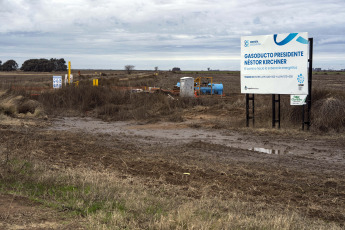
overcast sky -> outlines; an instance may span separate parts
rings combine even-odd
[[[72,68],[107,69],[123,69],[124,65],[131,64],[137,69],[146,69],[153,70],[156,65],[163,70],[171,69],[176,66],[186,70],[206,70],[207,68],[225,70],[240,70],[240,36],[262,35],[297,32],[309,32],[309,36],[314,38],[314,67],[337,69],[345,69],[345,0],[283,0],[266,1],[256,0],[122,0],[0,0],[0,61],[15,59],[20,67],[23,61],[33,58],[62,58],[72,62]]]

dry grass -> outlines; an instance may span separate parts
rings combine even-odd
[[[176,193],[177,186],[157,182],[149,183],[142,179],[115,172],[99,172],[83,168],[78,168],[62,170],[37,164],[33,164],[23,161],[13,160],[2,167],[0,181],[0,187],[3,192],[9,192],[30,197],[56,209],[71,212],[86,218],[86,227],[93,229],[218,229],[341,229],[338,225],[309,219],[287,208],[282,210],[269,208],[264,203],[248,203],[240,199],[241,194],[233,194],[233,198],[211,197],[205,192],[201,199],[196,199]]]
[[[175,100],[163,94],[133,93],[126,91],[115,90],[108,87],[94,87],[86,85],[78,87],[68,87],[58,90],[42,94],[38,99],[45,107],[46,110],[51,113],[69,110],[75,110],[82,114],[89,113],[105,120],[128,120],[132,119],[137,120],[158,119],[167,119],[171,121],[181,121],[181,111],[184,109],[190,108],[197,105],[206,105],[217,104],[217,100],[207,98],[203,99],[193,99],[183,98]]]
[[[12,94],[11,92],[7,91],[3,91],[0,95],[0,114],[3,114],[9,116],[18,116],[19,114],[23,115],[34,116],[39,116],[44,114],[43,109],[41,105],[38,101],[30,99],[26,96],[24,96],[16,94]]]
[[[6,99],[2,96],[0,100],[0,113],[15,116],[19,114],[42,114],[46,113],[56,115],[71,115],[94,116],[108,121],[125,120],[147,120],[151,122],[163,120],[178,122],[183,121],[187,114],[190,114],[194,107],[199,105],[208,107],[200,113],[218,116],[222,118],[213,120],[214,127],[245,127],[245,96],[239,93],[239,72],[187,72],[183,74],[175,74],[168,72],[162,72],[156,77],[150,72],[143,73],[137,72],[129,77],[122,71],[109,71],[101,75],[90,70],[75,78],[80,81],[80,87],[65,87],[60,90],[48,91],[35,98],[44,106],[40,106],[36,101],[26,101],[31,97],[29,92],[13,92],[25,98],[20,100],[14,100],[15,95]],[[344,128],[343,112],[344,108],[345,94],[338,88],[344,83],[340,75],[319,75],[315,75],[312,97],[312,130],[316,132],[341,132]],[[115,86],[133,87],[138,86],[154,86],[170,89],[185,75],[196,77],[202,76],[213,77],[214,82],[224,83],[224,93],[228,96],[224,99],[216,97],[212,98],[184,99],[172,100],[165,95],[155,94],[134,94],[127,91],[121,91],[111,88]],[[281,127],[287,129],[300,129],[302,122],[302,106],[290,106],[290,95],[281,95]],[[255,95],[255,128],[270,128],[272,112],[271,106],[271,95]],[[1,76],[0,83],[14,85],[51,86],[51,75],[33,75],[28,76],[23,73],[17,73],[13,76]],[[91,87],[91,78],[99,78],[100,87]]]
[[[330,130],[334,130],[338,132],[343,130],[345,126],[345,101],[338,98],[331,97],[327,97],[327,98],[316,101],[314,105],[315,110],[317,109],[318,112],[313,114],[313,127],[318,130],[326,132]]]

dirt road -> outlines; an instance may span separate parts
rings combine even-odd
[[[301,169],[301,165],[305,164],[305,169],[314,170],[325,173],[330,172],[344,172],[345,160],[345,144],[342,139],[326,138],[322,139],[318,138],[313,138],[307,131],[305,136],[291,137],[277,134],[273,136],[269,134],[257,133],[253,133],[249,130],[243,131],[239,131],[220,129],[206,129],[201,127],[195,120],[179,123],[162,123],[149,124],[134,122],[105,122],[91,118],[62,118],[54,121],[49,129],[52,130],[60,130],[97,135],[116,136],[120,136],[122,141],[127,141],[131,143],[135,143],[139,148],[146,145],[153,146],[157,145],[157,148],[168,147],[176,147],[182,145],[193,145],[197,148],[203,149],[204,148],[212,150],[216,152],[222,152],[217,149],[231,149],[246,150],[242,160],[250,162],[255,160],[261,162],[280,160],[280,165],[284,165],[298,169]],[[231,158],[231,154],[227,157]]]

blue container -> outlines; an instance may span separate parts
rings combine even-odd
[[[200,91],[202,95],[203,94],[214,94],[221,95],[223,94],[223,84],[219,83],[221,84],[214,84],[213,82],[212,87],[212,93],[211,92],[211,82],[210,84],[209,82],[208,87],[201,87]],[[195,89],[199,89],[199,87],[195,87]]]
[[[221,83],[217,84],[213,83],[212,86],[212,94],[222,95],[223,93],[223,84]],[[202,95],[203,94],[211,94],[211,83],[209,83],[207,87],[201,87],[200,91]],[[180,87],[180,82],[177,82],[176,86],[179,87]],[[196,85],[195,90],[199,90],[199,87],[197,86]]]

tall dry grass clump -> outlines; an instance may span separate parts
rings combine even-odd
[[[330,130],[340,131],[344,129],[345,125],[345,101],[338,98],[328,97],[329,98],[322,99],[315,102],[313,106],[314,111],[312,115],[312,125],[315,129],[326,132]]]
[[[311,125],[312,129],[323,132],[334,131],[338,132],[345,129],[345,92],[341,91],[327,89],[321,88],[315,88],[312,92],[312,110]]]
[[[24,96],[22,95],[12,93],[10,90],[5,90],[0,92],[0,114],[3,114],[7,116],[16,116],[20,114],[24,115],[39,116],[44,114],[43,109],[40,103],[35,100],[33,100],[29,98],[24,94]]]

